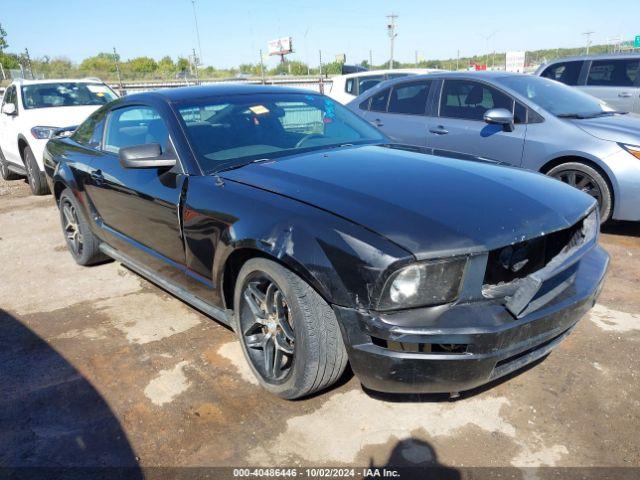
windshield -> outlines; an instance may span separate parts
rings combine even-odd
[[[242,163],[255,159],[272,158],[307,151],[343,145],[381,142],[386,140],[384,136],[365,121],[329,98],[315,94],[268,93],[268,94],[234,95],[207,99],[196,103],[178,105],[178,111],[185,124],[187,135],[197,154],[203,170],[209,173],[227,164]]]
[[[513,90],[537,105],[557,116],[564,117],[587,118],[612,113],[612,109],[601,101],[587,94],[559,82],[540,77],[523,75],[498,78],[497,82]]]
[[[47,83],[26,85],[22,86],[22,96],[25,109],[44,108],[72,106],[97,105],[103,105],[117,98],[116,94],[106,85],[98,83],[88,83],[62,82],[60,83]]]

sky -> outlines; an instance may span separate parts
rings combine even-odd
[[[585,44],[584,32],[593,30],[592,43],[598,44],[618,35],[628,40],[640,34],[640,0],[539,0],[535,1],[419,0],[296,0],[195,0],[200,36],[202,64],[222,68],[258,62],[260,48],[267,52],[267,41],[283,36],[292,36],[295,53],[288,57],[317,65],[320,49],[325,62],[334,60],[336,54],[346,54],[347,63],[357,63],[368,58],[371,49],[374,65],[389,60],[389,42],[386,15],[392,12],[398,15],[395,60],[413,63],[417,51],[418,58],[433,59],[455,58],[459,49],[461,56],[499,51],[581,46]],[[165,55],[186,57],[197,45],[192,0],[0,0],[0,21],[7,32],[9,51],[16,52],[28,48],[32,57],[66,57],[75,62],[115,47],[123,59],[146,55],[158,59]],[[275,65],[277,58],[272,58],[268,64]]]

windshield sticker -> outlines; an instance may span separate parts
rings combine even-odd
[[[258,115],[269,113],[269,111],[265,106],[261,105],[256,105],[248,108],[255,114]]]
[[[325,110],[324,117],[325,123],[330,123],[335,117],[335,105],[333,101],[326,99],[325,100]]]

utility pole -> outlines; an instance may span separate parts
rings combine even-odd
[[[583,33],[584,36],[585,34],[586,40],[586,53],[588,56],[591,43],[591,35],[596,32],[592,31],[588,31]]]
[[[195,0],[191,0],[192,2],[195,26],[197,43],[198,45],[198,49],[199,57],[202,58],[202,54],[200,38],[196,10]]]
[[[324,94],[324,88],[322,68],[322,53],[320,49],[319,51],[319,88],[320,94]]]
[[[193,57],[193,64],[195,72],[196,84],[197,85],[199,85],[199,73],[198,71],[199,59],[196,53],[195,49],[192,49]]]
[[[458,48],[457,52],[456,65],[456,71],[459,70],[459,63],[460,55],[460,51]]]
[[[369,50],[369,69],[371,69],[373,68],[372,51],[373,50]]]
[[[263,86],[266,82],[265,81],[265,71],[263,61],[263,52],[261,48],[260,51],[260,72]]]
[[[387,26],[389,39],[390,39],[390,53],[389,68],[392,69],[394,68],[394,41],[397,36],[395,32],[396,26],[395,22],[398,17],[397,14],[392,13],[386,16],[390,20]]]
[[[113,48],[113,57],[117,74],[119,86],[119,92],[120,96],[124,96],[124,91],[122,79],[118,59],[118,55],[114,46]]]
[[[31,78],[32,79],[34,79],[34,76],[31,63],[30,57],[29,53],[28,48],[25,48],[25,53],[26,61]]]
[[[415,65],[417,69],[418,63],[418,52],[416,49],[415,54]]]

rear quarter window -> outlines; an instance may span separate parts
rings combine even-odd
[[[571,61],[567,62],[556,63],[545,69],[541,75],[543,77],[562,82],[563,83],[574,86],[578,84],[581,69],[583,65],[583,61]]]

